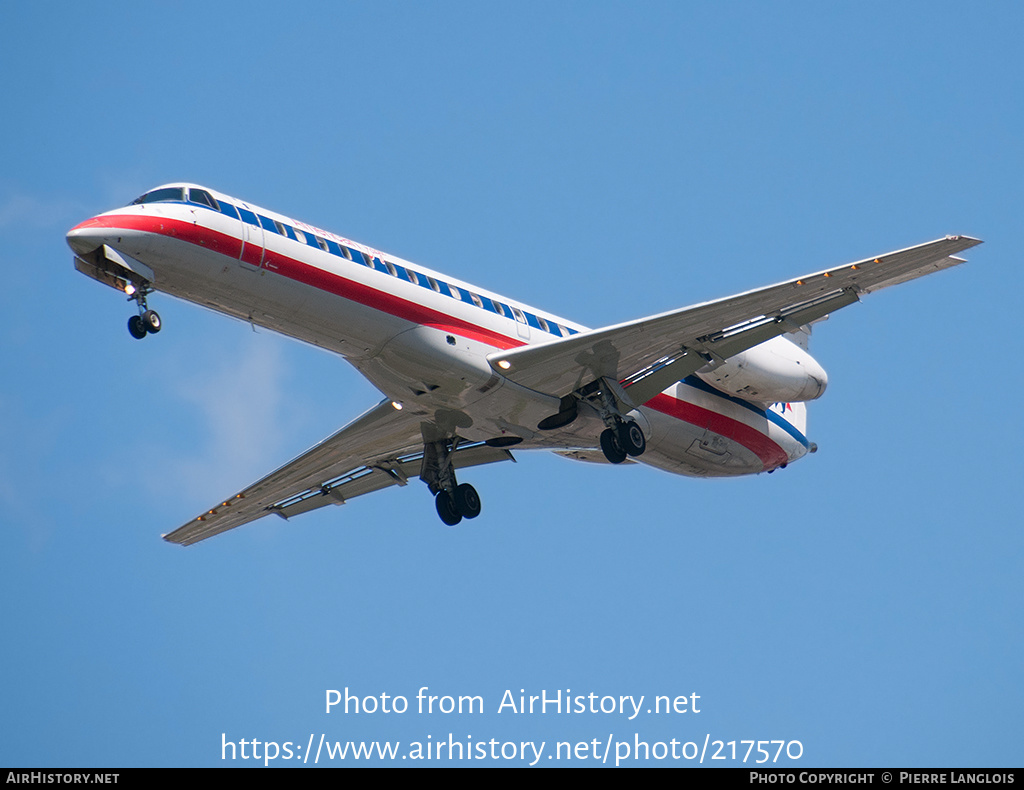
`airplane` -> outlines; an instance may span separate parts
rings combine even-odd
[[[965,262],[957,254],[982,242],[967,236],[950,236],[724,298],[605,327],[593,329],[214,190],[191,183],[170,183],[146,192],[131,203],[85,220],[66,233],[78,271],[127,295],[138,309],[128,320],[129,334],[140,340],[161,331],[163,323],[146,298],[162,292],[340,354],[383,393],[381,402],[301,455],[163,537],[170,542],[187,546],[273,513],[284,519],[419,478],[433,494],[438,517],[450,527],[481,514],[481,500],[473,485],[458,482],[457,471],[514,459],[510,449],[547,449],[576,460],[615,464],[638,462],[688,477],[718,477],[774,472],[818,449],[807,437],[807,404],[824,393],[828,376],[807,349],[812,325],[867,294]]]

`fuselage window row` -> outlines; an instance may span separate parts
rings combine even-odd
[[[183,188],[166,188],[147,193],[133,201],[132,205],[157,202],[188,203],[205,207],[246,223],[353,262],[361,262],[368,267],[434,291],[516,322],[524,323],[543,332],[565,337],[579,332],[517,308],[507,306],[496,300],[482,298],[476,294],[416,272],[406,267],[399,267],[389,261],[385,261],[307,231],[302,231],[280,221],[271,219],[215,198],[205,190],[190,188],[187,200]],[[519,321],[519,314],[525,319]]]

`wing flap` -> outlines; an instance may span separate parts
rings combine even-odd
[[[188,545],[260,518],[270,513],[274,505],[364,466],[376,464],[413,452],[422,445],[420,426],[421,416],[408,410],[398,411],[386,399],[331,436],[283,466],[164,537],[166,541]]]
[[[660,369],[679,361],[682,354],[692,351],[725,358],[779,335],[854,301],[860,296],[964,262],[955,254],[982,242],[968,236],[949,236],[928,243],[819,272],[738,295],[576,335],[555,342],[496,352],[487,357],[495,372],[538,392],[561,397],[602,376],[614,381],[628,382],[652,368]],[[689,367],[693,359],[637,388],[631,398],[638,405],[661,391],[654,383]]]
[[[409,456],[373,466],[363,466],[337,479],[328,481],[318,487],[309,489],[295,496],[269,507],[268,512],[274,513],[287,519],[328,505],[341,505],[353,498],[395,485],[402,486],[419,474],[423,456],[422,451]],[[480,443],[461,447],[452,454],[452,462],[456,469],[515,459],[507,449],[493,448]]]
[[[395,485],[403,486],[419,475],[423,457],[422,416],[408,410],[396,411],[389,401],[384,401],[327,439],[234,496],[165,536],[165,540],[183,545],[190,545],[271,514],[288,518],[332,504],[340,505],[353,498]],[[455,469],[515,459],[507,449],[494,448],[482,443],[460,445],[451,455]]]

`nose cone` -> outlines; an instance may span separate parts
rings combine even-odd
[[[100,226],[95,217],[72,228],[66,235],[66,240],[69,246],[76,255],[86,255],[94,251],[108,241],[109,229]]]

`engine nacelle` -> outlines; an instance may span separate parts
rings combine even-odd
[[[746,399],[764,402],[800,402],[816,399],[823,394],[827,386],[827,374],[809,353],[783,336],[779,336],[734,356],[722,363],[707,365],[695,374],[708,384],[723,392]]]

